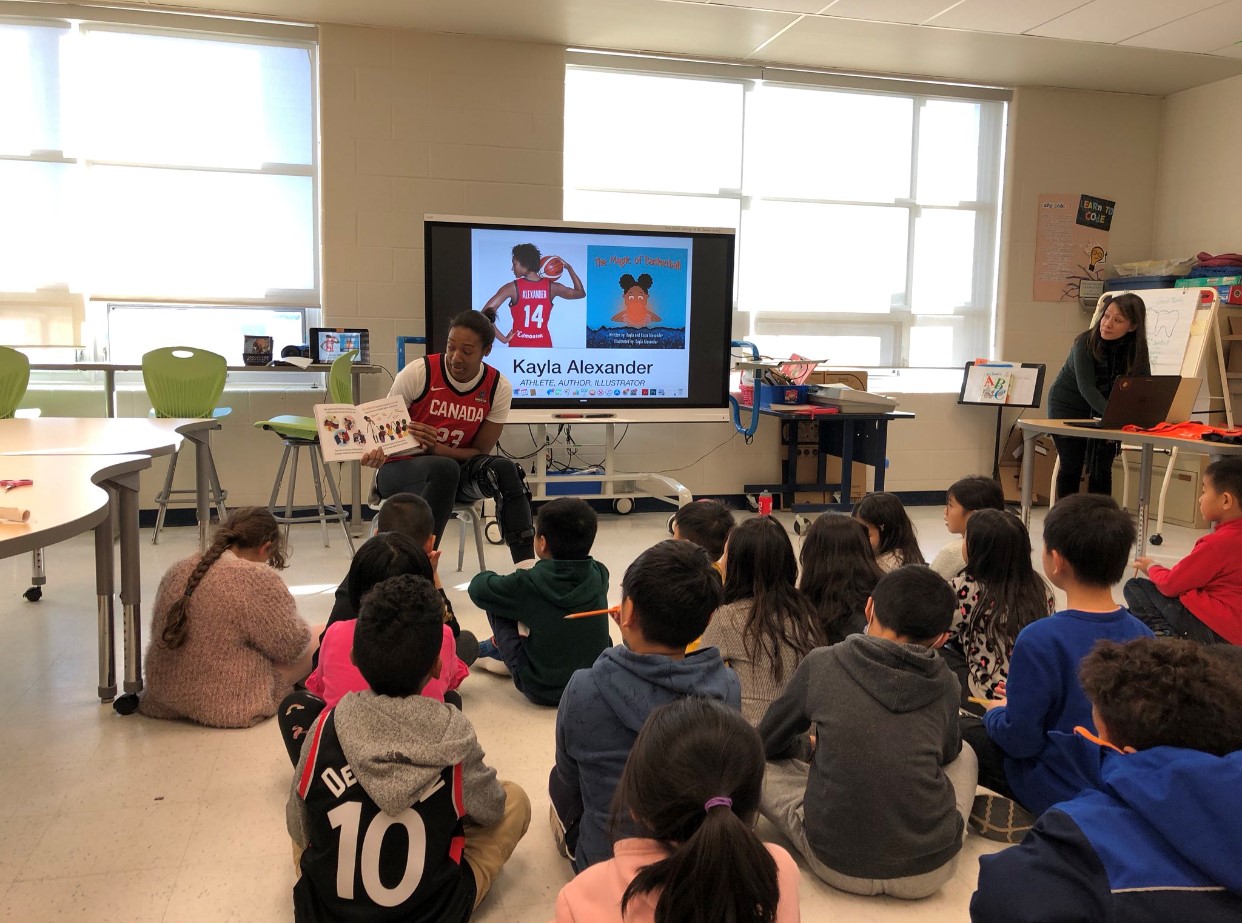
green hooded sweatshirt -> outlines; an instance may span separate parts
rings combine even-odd
[[[527,663],[520,676],[523,686],[536,696],[551,702],[558,701],[573,672],[591,666],[601,652],[611,645],[607,614],[566,621],[567,614],[607,608],[608,574],[606,566],[590,558],[582,560],[539,560],[533,567],[505,575],[484,570],[473,578],[467,590],[472,601],[492,616],[524,623],[530,631],[524,647]]]

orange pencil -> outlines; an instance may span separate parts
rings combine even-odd
[[[565,619],[580,619],[605,614],[611,616],[615,616],[620,614],[620,606],[603,609],[566,614]]]

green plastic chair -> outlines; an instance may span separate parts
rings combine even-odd
[[[18,406],[26,394],[30,375],[29,360],[26,355],[8,347],[0,346],[0,420],[13,417]]]
[[[227,372],[227,363],[223,356],[187,345],[152,350],[142,356],[142,370],[144,383],[152,408],[152,415],[161,418],[219,418],[229,414],[232,408],[215,406],[223,393]],[[170,460],[163,489],[156,496],[158,511],[152,542],[157,545],[169,503],[192,502],[188,499],[174,499],[178,495],[197,495],[194,489],[172,489],[180,449]],[[221,522],[227,517],[226,500],[227,494],[221,487],[210,445],[210,432],[202,435],[206,443],[209,469],[210,502],[215,505]]]
[[[320,453],[317,427],[314,417],[295,415],[280,415],[267,420],[256,422],[253,426],[278,434],[284,447],[267,508],[279,524],[284,525],[287,544],[291,524],[313,520],[319,521],[324,547],[330,546],[326,524],[329,520],[340,522],[352,555],[355,547],[348,526],[349,515],[341,501],[337,484]],[[327,377],[328,403],[353,403],[352,362],[358,351],[354,350],[342,355],[333,362]],[[307,448],[316,495],[316,516],[297,516],[294,501],[299,456],[302,448]],[[277,501],[287,468],[290,474],[283,514],[277,511]],[[332,506],[324,506],[323,480],[326,480],[332,499]]]

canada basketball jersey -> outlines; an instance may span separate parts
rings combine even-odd
[[[501,375],[495,368],[484,364],[482,377],[476,386],[462,393],[451,378],[445,366],[443,354],[433,354],[423,358],[426,369],[426,385],[423,394],[409,405],[408,412],[412,421],[431,425],[437,430],[440,443],[454,448],[471,446],[482,424],[490,413]],[[411,456],[389,456],[389,461]]]
[[[443,768],[437,779],[405,810],[393,817],[382,812],[355,778],[336,735],[333,710],[326,711],[314,726],[304,770],[299,778],[298,793],[307,806],[309,845],[300,858],[301,877],[293,889],[296,923],[372,921],[407,921],[411,923],[456,923],[470,918],[476,892],[472,873],[464,863],[462,775],[460,764]]]
[[[548,325],[552,308],[551,283],[545,279],[533,280],[519,278],[514,281],[518,298],[510,303],[513,322],[508,346],[513,347],[536,348],[553,346]]]

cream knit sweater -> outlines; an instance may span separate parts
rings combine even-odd
[[[170,607],[182,594],[187,580],[201,558],[197,554],[174,565],[164,576],[157,592],[145,662],[145,690],[141,696],[140,712],[156,718],[184,718],[215,727],[248,727],[274,714],[285,692],[274,665],[295,662],[306,650],[312,638],[309,628],[298,614],[295,601],[280,575],[267,565],[244,560],[227,551],[209,569],[190,600],[186,643],[178,649],[168,649],[160,642]]]

